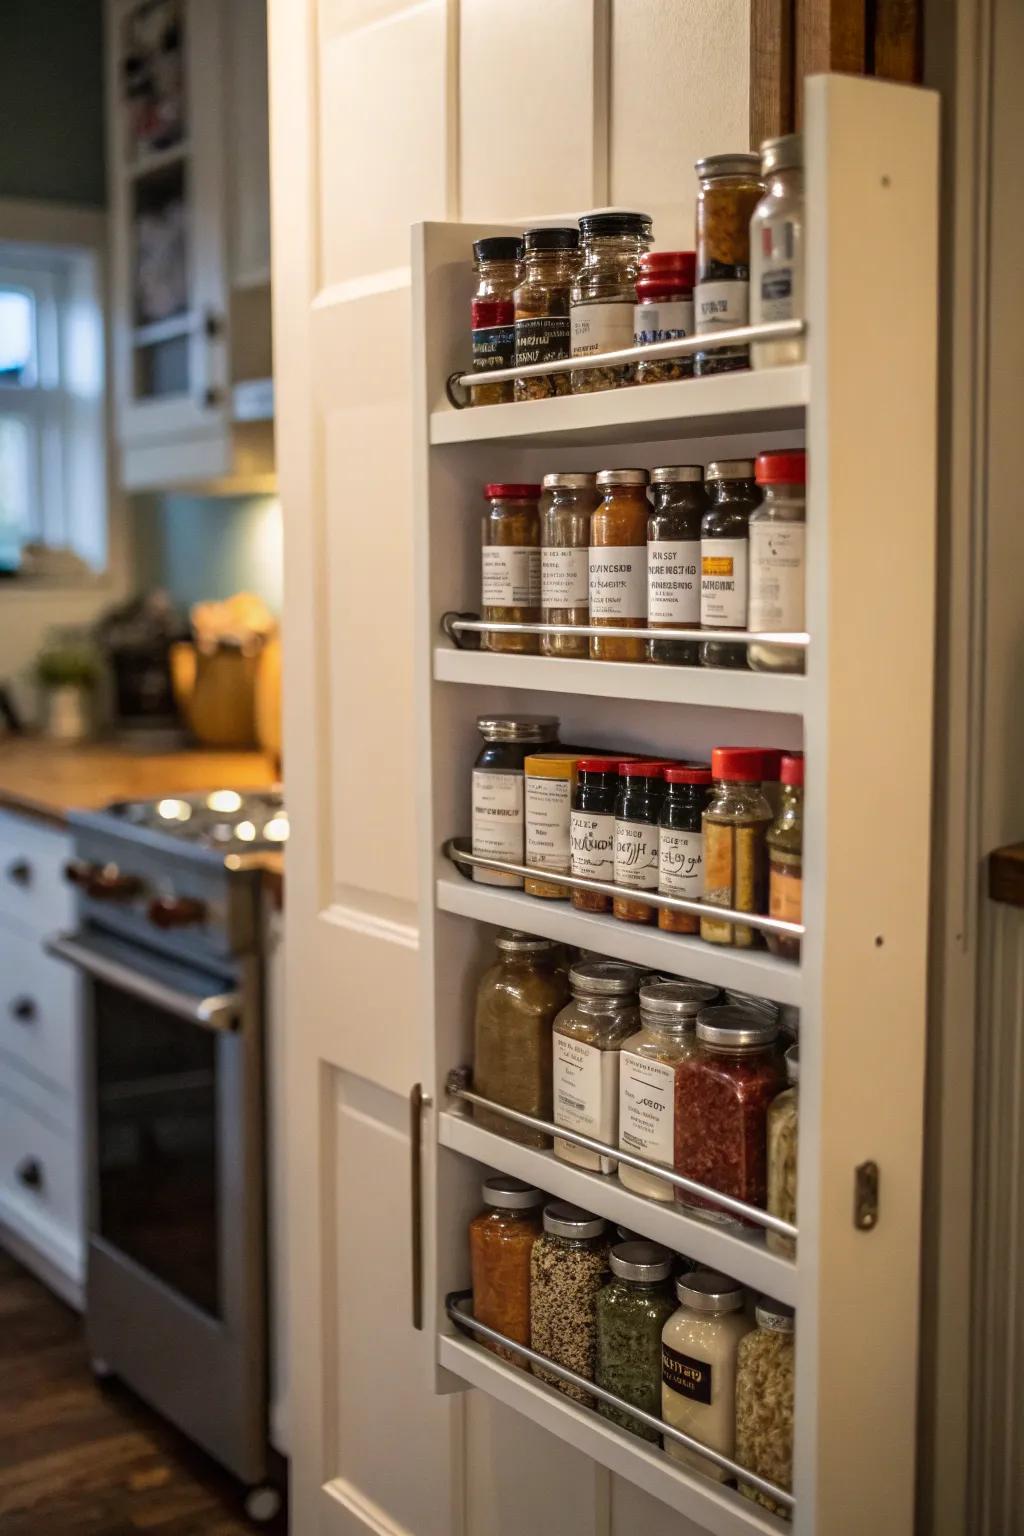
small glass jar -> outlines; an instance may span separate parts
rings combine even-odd
[[[755,472],[756,483],[762,490],[763,500],[749,515],[749,579],[748,628],[754,632],[801,632],[805,626],[805,591],[806,457],[803,451],[758,454]],[[749,668],[761,672],[804,672],[804,652],[795,648],[751,643],[746,651]]]
[[[597,1297],[597,1340],[596,1383],[649,1414],[660,1415],[662,1331],[676,1304],[669,1284],[673,1256],[653,1241],[624,1241],[611,1249],[609,1260],[612,1278]],[[652,1444],[659,1443],[659,1433],[616,1407],[598,1402],[599,1414]]]
[[[585,626],[589,624],[589,549],[591,538],[591,519],[598,502],[595,474],[590,473],[560,473],[545,474],[540,505],[541,581],[542,622]],[[540,639],[540,654],[585,659],[590,655],[587,636],[543,635]]]
[[[473,246],[477,284],[471,307],[472,339],[472,368],[476,372],[511,368],[515,362],[514,291],[521,274],[522,242],[518,237],[499,237],[480,238]],[[506,402],[513,400],[513,381],[471,385],[469,402],[474,406]]]
[[[742,1339],[737,1352],[736,1379],[736,1430],[735,1459],[755,1473],[789,1492],[792,1486],[795,1390],[795,1310],[766,1296],[760,1296],[755,1309],[757,1328]],[[774,1499],[740,1480],[739,1492],[782,1518],[791,1519],[791,1512]]]
[[[771,808],[773,820],[777,818],[782,806],[781,768],[783,755],[782,750],[771,748],[761,749],[762,767],[762,791]]]
[[[570,819],[578,759],[572,752],[532,754],[524,763],[525,815],[525,863],[530,867],[563,874],[570,873]],[[569,889],[552,881],[527,876],[524,880],[525,894],[546,900],[567,900]]]
[[[664,762],[637,761],[620,764],[621,784],[616,803],[615,826],[614,882],[617,886],[657,891],[659,878],[659,819],[664,790]],[[652,925],[656,919],[656,906],[617,896],[613,899],[613,915],[620,920]]]
[[[633,316],[641,256],[650,249],[653,222],[648,214],[619,211],[604,211],[585,215],[579,220],[581,260],[573,281],[571,297],[572,357],[630,347],[633,342]],[[574,370],[570,379],[573,394],[617,387],[630,381],[631,369],[627,366]]]
[[[558,361],[571,355],[570,289],[578,261],[579,232],[575,227],[526,229],[523,239],[523,266],[521,279],[514,292],[515,338],[515,366]],[[570,393],[570,374],[560,372],[514,380],[514,399],[519,401]]]
[[[572,1000],[554,1019],[552,1040],[554,1123],[611,1145],[618,1145],[619,1050],[621,1043],[636,1031],[638,1019],[637,996],[638,973],[633,966],[613,960],[579,962],[570,973]],[[554,1143],[555,1156],[583,1168],[611,1175],[618,1165],[615,1160],[556,1137]]]
[[[767,189],[753,212],[750,229],[750,324],[804,318],[804,276],[803,231],[804,203],[802,135],[792,134],[764,141],[761,146],[761,177]],[[803,337],[786,340],[754,343],[751,348],[751,364],[756,369],[802,362],[806,351]]]
[[[764,189],[760,177],[760,158],[752,153],[713,155],[698,161],[695,167],[699,183],[696,216],[697,267],[695,293],[695,325],[697,335],[748,325],[749,313],[750,220]],[[715,348],[695,354],[695,375],[700,376],[746,368],[749,363],[748,347]]]
[[[770,1213],[795,1225],[797,1216],[798,1092],[799,1066],[799,1047],[795,1043],[785,1051],[785,1069],[789,1086],[772,1101],[767,1116],[767,1208]],[[768,1230],[766,1234],[766,1244],[771,1251],[789,1258],[796,1257],[796,1239]]]
[[[541,560],[538,503],[541,492],[539,484],[489,483],[483,489],[489,506],[482,519],[482,617],[497,623],[538,623],[541,615]],[[536,634],[483,631],[480,648],[494,652],[536,654],[539,650],[539,638]]]
[[[696,1024],[697,1050],[679,1064],[676,1074],[675,1171],[696,1182],[754,1206],[765,1208],[767,1195],[767,1110],[785,1081],[776,1045],[778,1027],[747,1010],[728,1005],[702,1010]],[[677,1189],[676,1200],[688,1213],[719,1225],[744,1225],[744,1219],[693,1193]]]
[[[592,517],[589,559],[589,604],[591,625],[604,628],[645,627],[647,615],[647,528],[649,509],[647,494],[649,475],[645,469],[624,469],[602,470],[595,478],[602,500]],[[616,639],[612,635],[590,637],[590,659],[639,662],[646,661],[646,641],[639,638]]]
[[[713,794],[703,814],[704,846],[704,900],[710,904],[756,914],[765,913],[767,902],[767,853],[766,834],[772,818],[771,808],[761,788],[762,754],[758,749],[733,748],[712,750]],[[762,936],[751,927],[708,915],[700,918],[700,935],[706,942],[744,948],[758,947]]]
[[[666,1422],[724,1456],[735,1457],[736,1360],[741,1340],[750,1332],[751,1324],[745,1313],[746,1293],[736,1282],[719,1273],[697,1269],[675,1280],[679,1308],[666,1322],[662,1337],[662,1416]],[[666,1436],[665,1451],[673,1459],[719,1482],[728,1481],[730,1473]]]
[[[719,990],[712,985],[690,981],[645,982],[640,989],[640,1030],[621,1045],[619,1088],[619,1148],[672,1169],[674,1157],[675,1069],[679,1062],[694,1051],[697,1013],[717,1000]],[[635,1193],[666,1203],[674,1200],[674,1185],[622,1162],[617,1170],[621,1184]]]
[[[703,845],[703,813],[711,797],[711,770],[703,765],[679,765],[666,768],[664,775],[666,788],[659,819],[659,894],[700,901],[704,893]],[[664,931],[686,934],[698,934],[700,925],[699,916],[666,908],[658,908],[658,926]]]
[[[558,720],[555,716],[520,714],[516,715],[482,715],[477,718],[477,727],[483,739],[483,745],[473,767],[471,793],[471,850],[474,854],[507,862],[523,864],[525,852],[524,760],[540,746],[557,740]],[[471,876],[475,882],[517,888],[524,884],[521,876],[474,866]]]
[[[567,978],[558,965],[560,947],[554,942],[506,929],[495,940],[499,959],[481,976],[476,995],[473,1082],[476,1093],[512,1109],[550,1121],[552,1104],[551,1026],[569,996]],[[551,1141],[546,1134],[520,1125],[480,1106],[474,1106],[474,1119],[480,1126],[519,1144],[546,1149]]]
[[[640,273],[637,280],[633,343],[638,346],[691,337],[694,333],[694,300],[695,252],[651,251],[640,258]],[[689,356],[642,361],[635,364],[634,377],[639,385],[693,376],[693,358]]]
[[[615,807],[620,785],[620,760],[613,758],[591,757],[581,759],[577,766],[577,783],[570,820],[571,875],[614,883]],[[579,910],[593,912],[611,911],[612,897],[598,892],[574,889],[571,895],[572,905]]]
[[[518,1179],[502,1174],[485,1179],[481,1190],[485,1209],[469,1223],[469,1236],[474,1318],[516,1342],[530,1346],[530,1258],[533,1245],[542,1230],[541,1211],[545,1198],[542,1192]],[[487,1342],[486,1347],[509,1362],[527,1369],[527,1362],[496,1344]]]
[[[596,1302],[608,1272],[608,1251],[603,1220],[577,1207],[556,1201],[543,1209],[543,1233],[534,1244],[531,1256],[531,1348],[588,1380],[594,1380],[597,1347]],[[562,1382],[536,1364],[533,1373],[574,1400],[593,1407],[593,1398],[577,1386]]]
[[[781,806],[766,835],[768,866],[768,910],[770,916],[797,923],[802,922],[802,833],[804,760],[802,754],[785,754],[781,766]],[[770,933],[765,935],[768,948],[774,953],[788,959],[800,960],[801,942],[797,937]]]
[[[701,620],[701,526],[708,504],[703,467],[695,465],[656,467],[651,473],[651,506],[647,527],[648,627],[699,628]],[[646,643],[650,662],[674,665],[696,665],[698,661],[698,642],[650,639]]]
[[[749,545],[749,517],[761,498],[754,479],[754,464],[751,460],[715,461],[706,467],[709,505],[701,524],[701,628],[715,631],[744,630],[747,624]],[[708,640],[700,644],[700,661],[703,666],[740,669],[746,667],[746,646]]]

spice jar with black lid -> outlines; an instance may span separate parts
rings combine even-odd
[[[805,625],[806,454],[801,450],[759,453],[755,467],[755,479],[764,499],[751,513],[749,521],[749,576],[748,627],[752,632],[769,633],[801,632]],[[749,644],[747,658],[750,669],[761,672],[804,672],[804,654],[800,649],[757,642]]]
[[[749,518],[761,499],[754,478],[754,464],[750,459],[710,462],[706,471],[709,506],[701,522],[701,628],[715,631],[746,630],[748,614]],[[703,666],[741,669],[746,667],[746,646],[715,640],[701,642],[700,661]]]
[[[473,246],[477,285],[471,304],[472,338],[472,368],[476,372],[511,368],[515,361],[515,342],[513,294],[521,272],[522,242],[520,238],[499,236],[480,239]],[[513,397],[512,380],[470,386],[470,403],[475,406],[512,401]]]
[[[647,526],[648,628],[699,628],[701,620],[701,525],[708,506],[703,467],[697,465],[660,466],[651,471],[651,506]],[[698,642],[650,638],[646,643],[649,661],[660,664],[698,665]]]
[[[595,660],[644,662],[647,658],[646,643],[642,638],[615,639],[614,628],[645,627],[647,611],[647,531],[649,507],[647,492],[649,477],[647,469],[623,468],[600,471],[596,477],[598,490],[603,499],[591,519],[591,545],[589,553],[589,601],[591,626],[609,629],[609,635],[590,637],[590,657]]]
[[[691,337],[694,333],[694,299],[695,253],[684,251],[651,251],[642,256],[637,280],[633,343],[638,346]],[[691,354],[682,357],[641,360],[635,365],[634,377],[637,383],[652,383],[693,376],[693,360]]]
[[[659,818],[664,791],[664,761],[634,761],[620,764],[621,784],[616,803],[615,820],[615,885],[653,891],[658,890],[659,870]],[[644,924],[654,924],[657,907],[616,895],[613,901],[613,915],[620,920]]]
[[[754,914],[765,913],[767,898],[767,831],[773,815],[762,787],[765,754],[758,748],[720,748],[712,750],[713,793],[703,812],[704,902]],[[746,925],[709,915],[700,917],[700,936],[707,942],[746,948],[757,947],[761,942],[760,934]]]
[[[614,883],[615,809],[620,783],[620,759],[605,757],[584,757],[577,763],[577,780],[570,820],[571,875]],[[571,894],[572,905],[579,910],[594,912],[611,911],[612,897],[598,892],[574,889]]]
[[[598,502],[595,474],[586,472],[555,472],[544,475],[540,509],[541,574],[541,602],[543,623],[587,626],[589,622],[589,554],[591,519]],[[587,636],[563,635],[541,635],[540,652],[545,655],[586,659],[590,653]]]
[[[697,335],[749,324],[750,220],[764,189],[760,173],[760,156],[751,153],[717,154],[700,160],[695,164],[699,185],[696,214],[697,276],[695,291],[695,324]],[[694,362],[696,376],[746,368],[750,363],[747,346],[710,349],[696,354]]]
[[[578,262],[579,230],[571,227],[540,227],[525,230],[523,241],[523,274],[514,292],[515,366],[558,361],[571,355],[570,289]],[[517,401],[543,398],[570,393],[570,374],[559,372],[514,380],[514,397]]]
[[[524,761],[539,745],[557,741],[558,717],[543,715],[520,714],[516,715],[480,715],[476,722],[484,744],[475,762],[472,774],[472,853],[522,865],[525,855]],[[474,866],[473,879],[479,883],[515,887],[522,887],[523,877]]]
[[[541,610],[541,560],[538,503],[541,492],[540,485],[521,483],[488,483],[483,490],[489,506],[482,519],[482,618],[499,623],[539,623]],[[540,640],[536,634],[483,631],[480,648],[488,651],[522,654],[537,654]]]
[[[703,814],[712,795],[711,769],[703,765],[673,765],[664,770],[665,792],[659,819],[659,894],[700,901],[704,893],[704,851]],[[666,908],[658,908],[658,927],[665,931],[686,934],[698,934],[700,925],[699,916]]]
[[[553,1022],[570,995],[559,944],[514,930],[502,930],[495,941],[497,959],[481,977],[476,994],[473,1081],[475,1091],[483,1097],[524,1114],[550,1121],[552,1108],[551,1033]],[[536,1148],[547,1148],[551,1141],[545,1133],[512,1121],[476,1104],[472,1118],[482,1127],[515,1142]]]
[[[612,1279],[599,1293],[597,1301],[597,1358],[595,1378],[596,1384],[655,1417],[660,1413],[662,1329],[676,1307],[670,1284],[672,1254],[659,1245],[642,1239],[618,1243],[608,1256]],[[616,1407],[600,1402],[597,1409],[603,1416],[646,1441],[658,1444],[659,1433]]]
[[[804,201],[802,135],[791,134],[763,141],[760,150],[762,179],[768,188],[754,210],[751,221],[750,302],[751,324],[804,318],[804,272],[803,239]],[[802,362],[806,351],[803,337],[754,343],[751,348],[751,362],[754,369]]]
[[[572,357],[630,347],[633,343],[633,316],[641,257],[649,248],[652,237],[652,220],[646,213],[606,210],[583,215],[579,221],[581,261],[574,278],[571,297]],[[574,370],[571,377],[572,391],[578,393],[614,388],[630,381],[630,365]]]
[[[604,1220],[576,1206],[555,1201],[543,1209],[543,1232],[534,1245],[531,1257],[531,1345],[534,1350],[588,1380],[593,1380],[596,1363],[596,1301],[608,1273],[607,1247]],[[587,1406],[594,1406],[592,1397],[576,1386],[562,1382],[538,1365],[533,1366],[534,1375]]]

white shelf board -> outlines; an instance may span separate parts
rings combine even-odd
[[[547,446],[641,442],[716,437],[738,432],[753,433],[802,428],[809,395],[809,372],[806,363],[782,368],[740,372],[547,399],[459,409],[450,407],[432,412],[430,419],[430,444],[492,443],[510,440]]]
[[[801,966],[760,951],[747,951],[704,943],[700,938],[667,933],[652,925],[625,923],[610,915],[577,911],[569,901],[547,900],[526,895],[523,891],[471,882],[452,869],[438,875],[436,895],[438,909],[501,927],[513,928],[631,962],[650,969],[736,989],[781,1003],[801,1005]]]
[[[585,1171],[556,1157],[553,1152],[526,1147],[480,1127],[466,1115],[448,1111],[438,1115],[438,1143],[490,1167],[522,1179],[556,1197],[571,1202],[740,1281],[751,1288],[795,1307],[797,1299],[797,1269],[794,1263],[769,1251],[760,1238],[743,1230],[720,1227],[688,1217],[672,1204],[653,1201],[628,1191],[616,1177]]]
[[[484,1391],[617,1474],[623,1476],[715,1536],[764,1536],[768,1533],[791,1532],[792,1528],[737,1492],[696,1473],[689,1473],[660,1450],[599,1417],[594,1411],[579,1406],[563,1394],[536,1381],[527,1371],[505,1364],[481,1346],[458,1336],[438,1336],[438,1362],[467,1383]]]
[[[459,649],[446,643],[437,645],[434,652],[434,681],[525,689],[573,695],[632,700],[803,716],[806,695],[806,677],[797,674],[771,675],[739,670],[591,661],[557,657],[527,656]]]

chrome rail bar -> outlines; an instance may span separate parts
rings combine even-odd
[[[586,625],[573,625],[539,622],[488,621],[473,615],[449,612],[442,616],[441,630],[458,645],[457,635],[462,632],[475,633],[489,632],[515,634],[559,635],[621,639],[641,639],[739,644],[760,643],[805,650],[811,642],[807,632],[758,632],[743,630],[714,630],[694,628],[652,628],[636,626],[617,627]]]

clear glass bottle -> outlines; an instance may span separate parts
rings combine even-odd
[[[515,342],[513,294],[521,273],[522,242],[518,237],[499,237],[480,238],[473,246],[477,285],[471,304],[472,342],[472,366],[474,371],[498,370],[513,367],[515,360]],[[474,385],[470,390],[470,403],[474,406],[506,402],[513,400],[513,381]]]
[[[541,1191],[516,1178],[501,1174],[485,1179],[482,1188],[484,1210],[470,1221],[469,1234],[474,1317],[517,1343],[530,1345],[530,1260],[533,1244],[542,1231],[541,1211],[545,1198]],[[485,1346],[509,1362],[527,1369],[525,1360],[490,1342]]]
[[[719,748],[712,751],[713,794],[703,813],[704,900],[708,903],[754,914],[765,913],[767,905],[767,831],[772,819],[771,807],[762,790],[763,752],[752,748]],[[706,942],[744,948],[759,947],[762,935],[750,927],[710,915],[700,918],[700,935]]]
[[[542,227],[525,230],[523,241],[523,277],[514,291],[515,366],[558,361],[571,355],[570,289],[578,261],[579,232],[575,227]],[[569,372],[560,372],[514,380],[514,399],[518,401],[543,398],[570,393]]]
[[[621,1242],[610,1251],[611,1280],[597,1295],[597,1354],[595,1383],[651,1415],[660,1415],[662,1330],[676,1307],[669,1283],[673,1256],[654,1242],[638,1240]],[[598,1413],[650,1443],[658,1444],[660,1434],[620,1409],[598,1402]]]
[[[544,1208],[542,1235],[534,1244],[531,1256],[531,1348],[592,1382],[594,1378],[597,1349],[596,1302],[608,1272],[608,1252],[604,1221],[581,1208],[555,1201]],[[534,1375],[586,1406],[594,1406],[591,1395],[571,1384],[563,1383],[539,1366],[533,1365]]]
[[[785,1064],[788,1087],[773,1100],[768,1111],[767,1128],[768,1183],[767,1208],[770,1213],[795,1225],[797,1216],[798,1089],[799,1073],[799,1046],[794,1044],[785,1051]],[[771,1251],[790,1258],[796,1257],[796,1239],[767,1230],[766,1243]]]
[[[672,1169],[674,1158],[675,1073],[678,1063],[695,1050],[695,1029],[698,1012],[716,1001],[719,990],[713,985],[692,981],[645,982],[639,990],[640,1030],[621,1045],[619,1084],[619,1148]],[[666,1203],[674,1200],[674,1187],[660,1178],[622,1162],[618,1167],[619,1182],[635,1193]]]
[[[540,485],[516,483],[489,483],[483,488],[488,507],[481,522],[482,596],[482,617],[497,623],[538,623],[541,615],[541,560],[538,503],[541,492]],[[538,654],[539,638],[536,634],[483,631],[480,647],[487,651],[522,654]]]
[[[544,475],[540,507],[541,579],[542,622],[587,626],[589,622],[589,549],[591,537],[591,519],[599,501],[594,473],[558,472]],[[540,654],[585,659],[589,656],[589,642],[587,636],[543,635],[540,639]]]
[[[696,334],[748,325],[749,310],[750,220],[763,191],[759,155],[748,153],[714,155],[698,161],[695,167],[699,183],[696,215],[697,279],[694,293]],[[711,349],[695,354],[694,373],[699,376],[746,368],[749,361],[747,346]]]
[[[633,344],[639,346],[691,337],[694,333],[694,300],[695,252],[652,251],[642,256],[636,289]],[[693,355],[638,362],[634,370],[635,383],[646,384],[693,376]]]
[[[473,768],[471,786],[471,852],[505,862],[523,864],[525,852],[524,760],[542,745],[556,742],[559,721],[555,716],[519,714],[515,715],[482,715],[477,718],[477,727],[484,742]],[[476,883],[522,888],[523,877],[475,866],[471,876]]]
[[[608,210],[585,215],[579,220],[581,261],[571,287],[572,357],[633,346],[633,315],[641,257],[651,247],[652,223],[649,214]],[[630,381],[632,369],[627,365],[573,371],[570,380],[573,394],[617,387]]]
[[[476,1093],[508,1107],[550,1122],[552,1105],[551,1042],[552,1024],[569,996],[567,977],[559,966],[560,948],[555,942],[506,929],[495,940],[499,958],[481,977],[476,995],[473,1082]],[[519,1125],[477,1105],[473,1117],[480,1126],[519,1144],[546,1149],[551,1141],[544,1133]]]
[[[659,466],[651,472],[651,505],[647,528],[648,625],[652,630],[660,627],[699,628],[701,620],[701,527],[708,505],[703,469],[700,465]],[[646,642],[648,659],[655,664],[697,665],[699,643],[651,638]]]
[[[740,1342],[752,1327],[745,1313],[746,1293],[734,1280],[714,1271],[695,1270],[675,1280],[679,1307],[665,1324],[662,1337],[662,1416],[666,1422],[723,1455],[735,1456],[736,1359]],[[730,1474],[698,1454],[666,1437],[664,1450],[672,1459],[719,1482],[727,1481]]]
[[[794,1426],[795,1314],[793,1308],[761,1295],[755,1309],[757,1329],[745,1335],[738,1347],[736,1369],[736,1428],[735,1459],[765,1479],[790,1492],[792,1485]],[[787,1520],[792,1513],[768,1495],[739,1480],[740,1493]]]
[[[749,460],[710,462],[706,471],[709,506],[701,524],[701,628],[715,631],[744,630],[748,620],[749,517],[761,499],[754,478],[754,462]],[[746,646],[719,640],[701,642],[700,661],[703,666],[743,669],[746,665]]]
[[[784,754],[781,765],[781,806],[766,835],[768,863],[768,914],[785,921],[802,922],[802,838],[804,759],[802,754]],[[768,933],[765,937],[770,951],[787,959],[799,960],[801,951],[800,938]]]
[[[647,614],[647,531],[649,508],[647,493],[649,475],[646,469],[627,468],[599,471],[595,481],[603,499],[591,519],[591,547],[589,553],[589,604],[591,625],[604,628],[645,627]],[[645,639],[632,638],[618,639],[613,635],[590,637],[590,659],[644,662],[647,655]]]
[[[638,973],[634,967],[614,960],[585,961],[573,966],[569,979],[573,999],[554,1019],[552,1042],[554,1123],[611,1145],[617,1145],[619,1070],[619,1046],[636,1030],[638,1019],[637,996]],[[607,1174],[615,1172],[616,1161],[555,1137],[554,1155],[579,1167]]]
[[[750,323],[804,318],[804,264],[803,241],[804,198],[802,135],[792,134],[764,141],[761,146],[761,175],[767,190],[753,211],[750,228]],[[755,369],[801,362],[805,356],[804,338],[752,344],[750,361]]]
[[[803,451],[759,453],[754,473],[763,498],[749,517],[749,577],[748,628],[755,632],[799,632],[805,628],[805,587],[806,457]],[[804,652],[798,649],[754,642],[747,647],[748,667],[759,672],[804,672]]]

